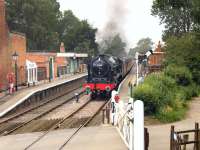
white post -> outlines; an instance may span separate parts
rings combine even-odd
[[[35,80],[35,68],[32,68],[33,72],[33,77],[32,81],[34,84]]]
[[[134,150],[144,150],[144,105],[142,101],[138,100],[134,103]]]
[[[35,70],[36,68],[36,83],[38,80],[37,74],[38,75],[37,71],[38,71],[36,66]]]
[[[133,113],[129,114],[132,116],[129,116],[132,121],[130,124],[130,133],[129,146],[129,150],[134,150],[134,146],[133,148],[134,142],[133,144],[134,140],[133,142],[134,138],[133,135],[134,137],[134,125],[133,118],[134,120],[134,115],[133,111],[130,111]],[[128,109],[131,110],[133,110],[134,105],[133,100],[133,98],[130,98],[129,100],[130,104],[129,105],[131,105],[131,109],[130,106],[129,107]]]
[[[137,51],[135,55],[136,63],[136,85],[138,85],[139,71],[139,69],[138,66],[139,68],[138,63],[138,57],[139,53]]]
[[[115,99],[114,99],[116,94],[118,94],[118,92],[114,90],[113,89],[111,96],[111,101],[112,107],[111,111],[110,115],[111,113],[110,119],[111,117],[111,123],[114,125],[116,125],[116,104]]]

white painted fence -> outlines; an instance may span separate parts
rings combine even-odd
[[[132,98],[130,98],[128,103],[124,103],[121,99],[118,104],[115,101],[115,95],[119,93],[117,91],[113,91],[112,94],[111,101],[112,105],[111,114],[111,121],[116,127],[125,143],[129,149],[130,150],[144,150],[144,107],[143,102],[138,100],[134,102]]]

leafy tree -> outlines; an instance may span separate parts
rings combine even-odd
[[[131,49],[130,48],[129,55],[130,55],[134,56],[136,52],[142,53],[146,53],[147,51],[152,49],[153,43],[151,39],[147,37],[148,38],[143,38],[139,40],[136,47]]]
[[[95,55],[97,52],[97,45],[95,41],[95,35],[97,31],[97,29],[93,29],[86,20],[81,21],[75,16],[71,10],[67,10],[69,11],[65,11],[59,23],[58,29],[61,41],[62,41],[65,43],[65,47],[67,51],[69,51],[87,53],[91,55]]]
[[[107,37],[107,39],[105,39],[99,44],[101,45],[100,49],[101,53],[109,54],[114,56],[121,57],[125,57],[127,55],[125,51],[126,43],[122,41],[122,40],[119,34],[118,34],[114,36]]]
[[[35,50],[40,49],[47,49],[49,50],[57,48],[59,44],[59,38],[58,34],[56,30],[57,25],[60,14],[59,8],[60,6],[57,0],[14,0],[16,1],[10,0],[6,0],[7,12],[7,18],[8,24],[10,29],[15,31],[25,33],[27,38],[28,44],[28,48],[31,49]]]
[[[81,21],[75,16],[71,10],[65,11],[63,14],[59,9],[60,6],[57,0],[14,0],[16,1],[10,0],[6,0],[7,12],[7,18],[10,29],[19,32],[25,33],[27,38],[28,44],[28,49],[40,51],[43,50],[52,50],[59,49],[60,42],[64,42],[67,51],[84,52],[94,56],[97,52],[97,45],[95,41],[95,36],[97,29],[92,28],[86,20]]]
[[[59,22],[58,28],[58,32],[60,36],[60,39],[64,42],[66,50],[74,50],[76,43],[76,34],[79,28],[80,24],[80,20],[75,16],[74,15],[72,11],[70,10],[66,11],[65,11],[61,18]]]
[[[163,0],[154,0],[153,2],[152,11],[152,15],[157,16],[160,18],[161,22],[161,24],[165,24],[165,30],[163,36],[164,39],[166,39],[171,35],[180,37],[180,36],[193,30],[194,25],[192,17],[192,7],[193,5],[192,0],[173,0],[169,1]]]
[[[198,0],[193,0],[193,7],[192,14],[194,17],[194,21],[199,24],[197,25],[200,25],[200,1]]]
[[[180,38],[174,37],[168,38],[168,40],[166,42],[165,52],[166,52],[165,64],[167,65],[174,64],[178,66],[185,66],[189,68],[193,76],[193,80],[197,83],[200,84],[200,78],[199,80],[200,72],[200,45],[199,47],[200,42],[198,38],[193,34],[186,34]]]
[[[97,29],[93,29],[88,23],[87,20],[84,20],[80,22],[80,27],[77,33],[77,37],[76,35],[77,40],[77,44],[75,48],[76,49],[78,49],[77,52],[85,52],[90,54],[91,55],[96,55],[97,53],[97,46],[98,48],[96,41],[95,43],[96,37],[96,35]]]

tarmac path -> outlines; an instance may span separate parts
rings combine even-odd
[[[149,150],[169,150],[170,148],[170,131],[171,125],[174,125],[175,127],[175,131],[179,130],[183,130],[194,129],[195,123],[196,122],[200,122],[200,97],[197,97],[195,98],[189,102],[189,108],[185,118],[181,121],[176,122],[167,124],[159,125],[147,125],[146,127],[148,128],[149,134]],[[187,146],[187,150],[193,150],[192,143],[190,147]],[[189,138],[192,138],[192,140],[194,136],[192,135],[191,137],[191,134]]]

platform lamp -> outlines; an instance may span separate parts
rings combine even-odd
[[[17,73],[17,65],[18,55],[16,51],[15,52],[12,56],[12,57],[15,62],[15,86],[16,92],[18,90],[17,81],[17,76],[18,78]]]

